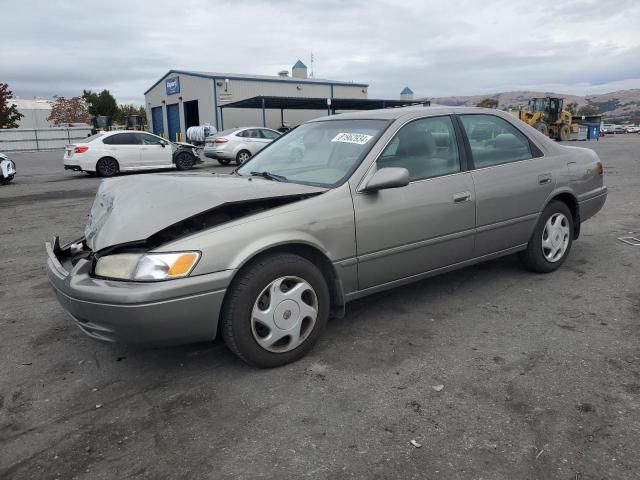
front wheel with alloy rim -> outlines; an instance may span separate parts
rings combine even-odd
[[[117,174],[119,170],[119,166],[117,161],[111,157],[104,157],[99,160],[96,165],[96,173],[101,177],[111,177]]]
[[[236,163],[239,165],[243,164],[251,158],[251,154],[249,151],[243,150],[237,154],[236,159]]]
[[[574,228],[571,211],[565,203],[558,201],[552,201],[544,210],[530,239],[526,250],[520,253],[520,258],[526,267],[534,272],[545,273],[554,271],[560,267],[568,255],[572,244]]]
[[[190,153],[186,152],[182,152],[176,155],[175,162],[177,170],[181,171],[188,170],[192,168],[194,164],[194,157]]]
[[[328,287],[323,275],[316,265],[306,259],[292,254],[283,253],[266,256],[253,262],[239,272],[228,291],[225,300],[221,320],[222,335],[228,347],[240,358],[251,365],[262,368],[276,367],[296,361],[308,353],[320,336],[328,320],[330,303]]]

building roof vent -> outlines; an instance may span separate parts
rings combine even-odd
[[[278,76],[281,77],[288,77],[289,74],[288,70],[282,70],[278,72]]]

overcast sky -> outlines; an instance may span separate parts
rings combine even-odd
[[[299,57],[308,65],[311,51],[314,55],[315,77],[370,83],[369,98],[396,98],[406,84],[419,96],[470,95],[520,89],[551,90],[561,93],[589,94],[640,87],[640,0],[593,1],[549,0],[414,1],[356,0],[235,0],[129,1],[2,0],[2,40],[0,44],[0,82],[8,82],[14,93],[22,98],[81,95],[83,89],[109,89],[120,103],[144,103],[143,92],[171,68],[271,75],[282,69],[289,69]]]

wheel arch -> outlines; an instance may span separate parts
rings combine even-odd
[[[118,173],[120,170],[120,164],[117,158],[112,155],[101,155],[96,161],[94,167],[97,174],[98,171],[97,167],[99,162],[104,159],[109,158],[113,159],[116,163],[118,167]]]
[[[235,153],[234,157],[237,158],[239,154],[243,152],[247,152],[251,158],[253,155],[250,149],[243,145],[243,146],[237,149]]]
[[[545,208],[553,201],[559,201],[565,204],[571,212],[572,216],[574,230],[573,237],[574,240],[579,239],[581,223],[580,219],[579,204],[574,194],[569,190],[562,190],[553,193],[545,204]]]
[[[279,253],[288,253],[297,255],[308,260],[318,267],[325,279],[329,290],[332,316],[344,317],[345,299],[342,281],[335,267],[325,252],[318,246],[312,243],[301,240],[292,241],[268,245],[265,246],[243,259],[238,266],[234,279],[237,277],[238,273],[252,263],[266,256]]]

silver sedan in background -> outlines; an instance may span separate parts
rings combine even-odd
[[[69,311],[80,329],[93,338],[112,342],[175,343],[211,340],[220,332],[229,348],[243,360],[258,367],[273,367],[300,359],[320,337],[330,315],[343,316],[349,301],[427,277],[516,252],[527,269],[544,274],[562,266],[584,223],[603,207],[607,195],[601,162],[593,150],[560,145],[508,114],[493,109],[412,107],[337,115],[308,122],[278,139],[229,175],[157,174],[104,181],[99,189],[83,237],[62,247],[57,239],[47,245],[49,279],[62,306]]]
[[[204,155],[209,158],[217,159],[222,165],[226,165],[234,160],[238,165],[245,162],[274,140],[283,135],[279,132],[271,129],[260,127],[247,127],[245,128],[237,128],[225,130],[205,139]]]

